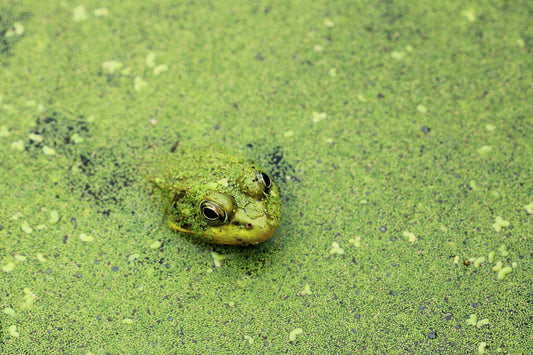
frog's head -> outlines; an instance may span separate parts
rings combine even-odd
[[[280,222],[281,210],[280,195],[277,187],[267,174],[257,169],[253,166],[246,166],[233,174],[226,170],[222,176],[212,175],[210,181],[197,181],[179,192],[174,194],[171,215],[175,216],[169,222],[171,227],[180,232],[198,235],[211,242],[219,244],[236,245],[247,245],[258,244],[271,238]]]

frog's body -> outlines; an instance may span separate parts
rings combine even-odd
[[[270,178],[250,161],[240,156],[217,147],[208,147],[190,152],[181,151],[162,159],[159,170],[149,178],[154,187],[154,191],[161,200],[170,227],[179,232],[197,235],[212,243],[234,245],[246,245],[257,244],[269,239],[279,225],[281,213],[281,201],[278,188]]]

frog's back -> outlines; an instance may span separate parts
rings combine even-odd
[[[224,178],[229,179],[242,171],[242,169],[253,164],[253,163],[242,156],[217,146],[210,146],[208,147],[185,150],[187,149],[182,149],[165,157],[162,166],[162,170],[169,180],[204,184]]]

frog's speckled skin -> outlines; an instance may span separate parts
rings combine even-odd
[[[258,177],[262,172],[252,162],[239,155],[224,150],[218,147],[209,147],[190,151],[180,149],[175,153],[164,158],[159,164],[160,168],[154,171],[150,179],[154,187],[154,191],[162,202],[170,227],[180,232],[197,235],[212,243],[234,245],[252,245],[266,241],[273,235],[280,222],[281,212],[281,201],[278,189],[274,182],[267,190]],[[223,206],[228,219],[222,225],[214,225],[203,216],[200,206],[202,201],[214,201]]]

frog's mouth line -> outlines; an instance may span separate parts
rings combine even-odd
[[[182,229],[191,231],[192,233],[192,225],[188,224],[184,224],[180,226]]]
[[[171,221],[168,221],[169,227],[179,232],[190,234],[200,234],[198,233],[193,231],[190,224],[185,224],[181,226],[178,225]]]

